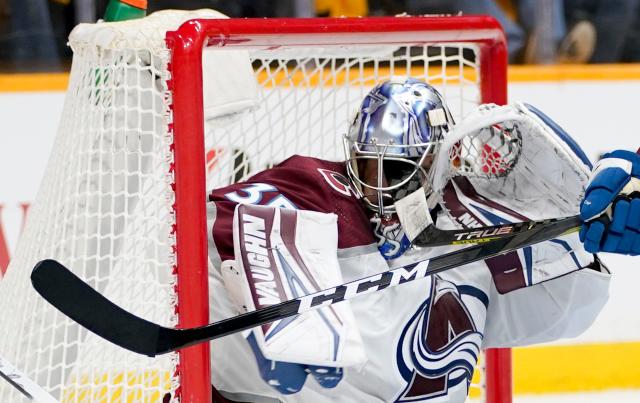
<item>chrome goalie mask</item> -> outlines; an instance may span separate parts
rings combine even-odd
[[[347,162],[347,172],[357,191],[367,207],[382,217],[388,217],[395,213],[394,203],[421,187],[426,188],[428,184],[428,171],[431,160],[444,136],[451,128],[454,122],[441,94],[432,86],[414,78],[393,78],[374,87],[365,97],[359,108],[348,132],[344,139],[344,146]]]

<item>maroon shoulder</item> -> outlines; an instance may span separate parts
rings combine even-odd
[[[326,213],[335,213],[338,217],[338,248],[346,248],[371,244],[375,242],[366,212],[347,179],[344,163],[329,161],[296,155],[291,157],[274,167],[259,173],[245,181],[211,191],[208,198],[210,203],[215,203],[216,211],[216,218],[210,231],[221,259],[225,260],[233,257],[232,223],[233,215],[236,204],[257,204],[285,208],[308,210]]]

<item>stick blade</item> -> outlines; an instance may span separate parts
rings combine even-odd
[[[36,264],[31,275],[31,281],[34,288],[42,297],[67,316],[76,322],[97,335],[125,349],[152,357],[157,354],[158,335],[161,330],[168,330],[128,312],[111,302],[75,275],[67,268],[56,260],[47,259]]]

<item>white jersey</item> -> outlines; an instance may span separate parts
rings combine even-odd
[[[248,402],[464,402],[480,348],[522,345],[575,336],[586,329],[600,311],[608,296],[609,274],[594,257],[583,250],[575,233],[482,262],[473,263],[418,281],[391,288],[349,301],[364,344],[367,361],[361,368],[344,368],[343,379],[332,389],[322,388],[310,375],[300,392],[282,396],[261,378],[253,353],[243,335],[236,334],[212,341],[212,384],[228,399]],[[343,165],[305,157],[294,157],[273,168],[257,175],[246,182],[213,191],[209,197],[208,218],[210,233],[209,255],[213,266],[210,270],[211,322],[238,314],[221,281],[220,262],[233,257],[229,218],[236,203],[253,203],[338,214],[338,257],[344,280],[351,281],[387,270],[391,267],[436,256],[449,251],[451,247],[411,249],[395,261],[387,262],[379,252],[365,213],[353,193],[349,191]],[[525,211],[516,213],[508,206],[485,197],[471,180],[460,178],[451,183],[445,194],[443,210],[438,214],[436,224],[443,228],[460,226],[460,217],[468,221],[472,217],[481,225],[494,223],[498,218],[505,221],[539,217]]]

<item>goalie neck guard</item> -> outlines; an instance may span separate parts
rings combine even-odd
[[[411,78],[393,78],[374,87],[365,97],[359,108],[347,134],[344,138],[344,149],[347,161],[347,171],[356,191],[369,209],[381,216],[389,216],[395,213],[394,202],[403,198],[420,187],[426,187],[429,167],[432,157],[445,134],[453,126],[454,122],[441,94],[433,87],[419,80]]]

